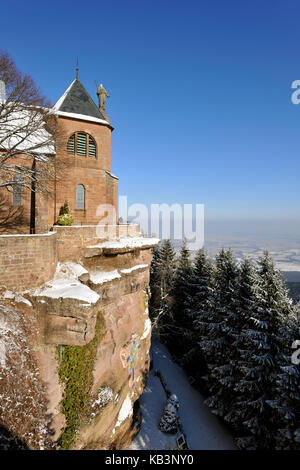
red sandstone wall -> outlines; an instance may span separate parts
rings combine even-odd
[[[22,204],[21,206],[13,206],[13,193],[4,189],[0,189],[0,234],[30,234],[30,223],[31,193],[30,189],[23,187],[22,190],[21,200]],[[35,233],[48,233],[48,214],[49,210],[48,206],[52,207],[52,221],[53,219],[53,195],[51,194],[52,188],[49,187],[50,193],[46,194],[36,193],[35,227],[36,231]],[[22,155],[13,159],[15,165],[25,166],[30,168],[32,164],[32,157],[30,156]],[[17,217],[22,214],[22,220],[19,224]]]
[[[75,261],[79,260],[81,256],[80,250],[85,247],[90,245],[94,245],[100,242],[99,238],[106,240],[118,237],[135,237],[139,236],[139,225],[119,225],[97,226],[55,226],[54,229],[57,233],[58,259],[60,261],[70,260]],[[99,229],[97,234],[97,228]]]
[[[46,198],[40,194],[36,194],[36,233],[46,233],[56,221],[61,207],[67,200],[76,224],[97,224],[102,218],[96,213],[100,204],[111,204],[115,209],[114,213],[110,213],[103,223],[115,224],[117,220],[118,188],[118,179],[110,174],[111,164],[111,127],[91,122],[82,121],[63,117],[59,117],[59,132],[60,138],[57,148],[57,175],[56,192],[53,185],[49,188],[50,194]],[[86,132],[94,138],[97,146],[97,158],[88,157],[67,154],[66,148],[69,137],[76,131]],[[8,208],[12,206],[12,193],[0,191],[0,233],[29,233],[30,207],[30,198],[31,194],[29,190],[23,189],[22,194],[22,209],[25,220],[22,226],[17,226],[13,229],[6,227],[1,227],[1,219],[4,215],[2,202],[3,197],[5,201],[4,205]],[[76,188],[81,183],[85,188],[85,210],[76,210]],[[15,159],[16,164],[21,163],[31,165],[32,161],[31,157],[21,156]],[[56,193],[56,204],[54,193]]]
[[[4,235],[0,236],[0,285],[3,285],[10,289],[17,291],[37,287],[50,280],[55,273],[57,262],[56,233],[41,235]]]
[[[0,191],[0,234],[21,233],[29,234],[30,230],[30,208],[31,194],[30,189],[22,188],[22,206],[13,206],[13,193],[3,188]],[[32,158],[28,156],[20,156],[14,158],[14,164],[28,167],[30,168],[32,164]],[[21,214],[23,219],[21,226],[17,221],[16,215]]]
[[[105,125],[62,117],[59,117],[60,132],[64,137],[63,141],[57,151],[57,161],[63,160],[66,167],[65,171],[59,171],[56,189],[56,216],[58,216],[60,208],[68,200],[71,213],[75,220],[75,225],[97,224],[100,220],[97,214],[97,209],[100,204],[112,204],[115,208],[115,214],[105,223],[116,224],[117,210],[118,179],[110,175],[111,161],[111,129]],[[78,131],[85,132],[94,138],[97,146],[97,158],[74,155],[67,154],[66,149],[68,139],[73,133]],[[85,189],[85,210],[80,210],[76,209],[76,188],[81,183]],[[54,204],[53,200],[49,202],[48,213],[48,223],[50,227],[54,222]]]

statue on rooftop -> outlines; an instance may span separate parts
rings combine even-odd
[[[100,111],[106,112],[105,111],[105,105],[106,97],[109,97],[109,95],[105,89],[102,84],[98,87],[96,94],[97,93],[99,101],[99,107]]]

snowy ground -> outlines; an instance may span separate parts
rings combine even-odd
[[[166,396],[161,384],[159,378],[154,375],[154,370],[159,369],[166,382],[167,387],[171,392],[176,394],[179,400],[179,414],[187,440],[190,449],[209,450],[231,450],[235,448],[232,438],[222,426],[216,417],[211,414],[209,410],[203,403],[203,397],[190,385],[184,372],[178,365],[173,363],[170,354],[165,346],[153,340],[151,349],[153,361],[153,367],[150,373],[147,385],[143,394],[140,400],[143,418],[140,432],[133,441],[129,449],[134,450],[154,450],[175,449],[176,445],[176,438],[180,434],[174,435],[168,435],[159,431],[157,426],[166,403]]]

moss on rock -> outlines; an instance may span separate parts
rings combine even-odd
[[[59,364],[58,369],[60,380],[64,385],[64,396],[62,402],[62,410],[66,418],[66,426],[58,441],[58,448],[66,450],[72,448],[81,419],[85,416],[89,402],[91,398],[91,390],[93,383],[93,373],[98,346],[103,336],[103,326],[104,328],[103,314],[97,319],[95,336],[87,345],[81,346],[57,346],[58,360]]]

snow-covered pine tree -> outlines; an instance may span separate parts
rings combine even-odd
[[[190,293],[189,290],[190,287],[189,282],[192,271],[192,264],[190,258],[190,251],[189,251],[186,238],[184,239],[177,262],[177,267],[174,278],[173,289],[173,308],[172,306],[173,318],[172,333],[168,338],[168,345],[172,353],[180,359],[184,353],[184,340],[187,333],[187,324],[185,314],[187,299]]]
[[[237,320],[236,303],[236,295],[238,282],[239,270],[234,260],[232,251],[228,250],[222,249],[216,259],[215,291],[214,306],[208,319],[204,327],[204,335],[201,335],[200,344],[207,362],[209,372],[206,378],[210,396],[206,399],[205,403],[210,407],[213,413],[224,417],[230,407],[232,397],[232,392],[234,385],[234,361],[236,356],[236,352],[232,346],[235,336],[236,338],[235,324]]]
[[[176,269],[176,253],[173,246],[171,240],[167,239],[161,243],[160,249],[161,269],[161,273],[162,287],[163,293],[170,293],[173,287],[174,277]]]
[[[277,398],[270,403],[276,413],[278,418],[277,429],[275,436],[275,443],[276,449],[285,450],[300,450],[300,367],[292,356],[293,351],[292,346],[295,340],[300,338],[300,317],[298,312],[293,305],[288,317],[284,319],[283,329],[286,338],[281,362],[277,373],[276,382]]]
[[[159,246],[154,253],[153,261],[151,265],[151,274],[150,287],[151,291],[154,295],[154,299],[150,299],[150,314],[153,325],[154,332],[159,336],[160,340],[164,342],[169,333],[170,326],[173,322],[172,315],[172,291],[176,266],[176,253],[170,240],[164,240]]]
[[[257,305],[253,305],[252,313],[242,332],[241,340],[243,344],[239,346],[241,359],[239,365],[240,376],[234,390],[239,394],[236,400],[236,409],[242,430],[240,437],[237,441],[239,447],[251,449],[271,449],[275,447],[275,440],[274,436],[278,422],[277,408],[278,404],[277,399],[278,395],[277,384],[279,365],[285,361],[284,350],[287,333],[285,322],[291,311],[291,303],[286,289],[281,279],[280,273],[275,269],[274,262],[266,251],[259,262],[258,272],[259,276],[259,283],[256,290],[256,299]]]
[[[235,359],[233,363],[234,373],[234,388],[232,391],[232,399],[226,415],[224,419],[237,429],[241,428],[241,423],[246,419],[247,409],[247,396],[251,397],[253,386],[256,390],[256,384],[251,382],[247,374],[251,376],[252,370],[248,368],[248,359],[247,350],[249,341],[248,332],[252,327],[252,319],[258,306],[257,292],[259,281],[258,273],[253,264],[249,259],[245,258],[241,265],[240,270],[239,282],[237,288],[236,302],[235,309],[237,314],[234,328],[232,332],[233,341],[232,346],[234,353]]]
[[[157,245],[152,248],[152,261],[150,267],[150,280],[149,285],[151,294],[149,302],[149,313],[150,319],[154,322],[161,303],[161,264],[160,249],[160,245]]]
[[[199,345],[199,335],[206,336],[207,332],[206,327],[210,319],[213,306],[214,294],[214,267],[211,259],[206,254],[202,248],[197,253],[193,264],[191,274],[188,279],[188,292],[185,300],[184,319],[186,332],[184,346],[184,354],[182,358],[181,363],[196,380],[200,381],[202,377],[207,371],[202,351]]]

